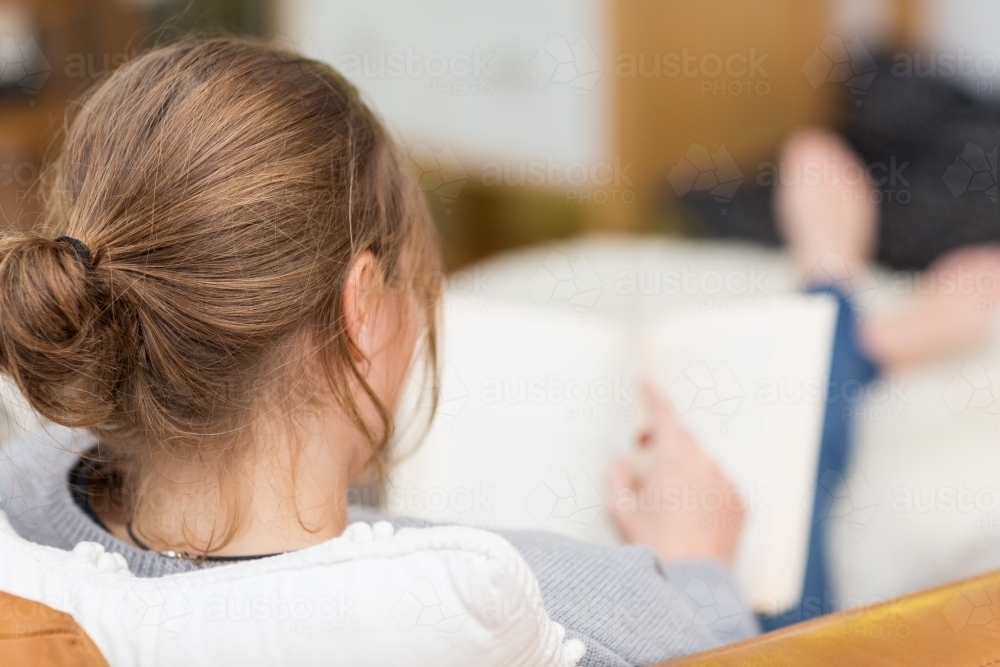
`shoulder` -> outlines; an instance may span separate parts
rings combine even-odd
[[[22,535],[37,542],[58,546],[52,542],[56,536],[45,534],[52,528],[42,518],[58,493],[66,491],[68,472],[78,459],[79,453],[93,442],[87,433],[51,424],[42,424],[28,431],[21,431],[2,444],[0,459],[0,509],[6,513],[12,524]]]
[[[756,633],[756,620],[737,593],[728,570],[723,564],[711,561],[665,566],[651,549],[643,546],[619,546],[591,544],[540,531],[500,531],[521,553],[538,579],[547,610],[555,621],[565,626],[569,634],[582,639],[588,646],[586,664],[631,665],[648,664],[714,647]],[[590,657],[599,657],[598,662],[590,663]]]

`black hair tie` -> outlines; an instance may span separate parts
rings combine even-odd
[[[79,261],[81,261],[88,272],[93,270],[93,262],[91,253],[87,246],[82,242],[75,238],[67,236],[62,236],[54,240],[57,243],[61,243],[68,246],[73,252]]]

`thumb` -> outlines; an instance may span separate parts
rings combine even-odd
[[[648,408],[653,422],[653,430],[658,435],[671,434],[682,429],[679,416],[671,402],[657,389],[651,383],[645,382],[643,388],[644,401]]]
[[[643,399],[650,411],[654,420],[658,422],[663,421],[676,421],[677,415],[672,405],[654,385],[649,380],[645,380],[642,384],[641,391],[643,395]]]
[[[653,421],[650,440],[657,458],[665,458],[670,459],[680,456],[692,455],[693,451],[698,449],[696,444],[681,424],[678,414],[669,400],[649,383],[645,382],[642,387],[646,403],[649,407]]]

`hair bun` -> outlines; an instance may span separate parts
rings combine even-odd
[[[11,375],[33,408],[48,419],[69,426],[94,426],[104,421],[113,408],[111,400],[115,374],[116,345],[103,308],[99,306],[99,297],[103,291],[95,279],[91,253],[81,241],[62,236],[56,241],[32,235],[6,238],[0,242],[0,368]]]

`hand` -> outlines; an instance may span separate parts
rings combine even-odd
[[[745,513],[744,503],[733,484],[724,476],[716,464],[681,426],[671,405],[647,384],[642,390],[653,415],[652,428],[639,437],[639,446],[651,453],[652,465],[648,475],[640,475],[629,461],[620,459],[613,465],[609,479],[611,504],[610,514],[625,543],[644,544],[653,548],[664,562],[714,558],[732,564]]]

